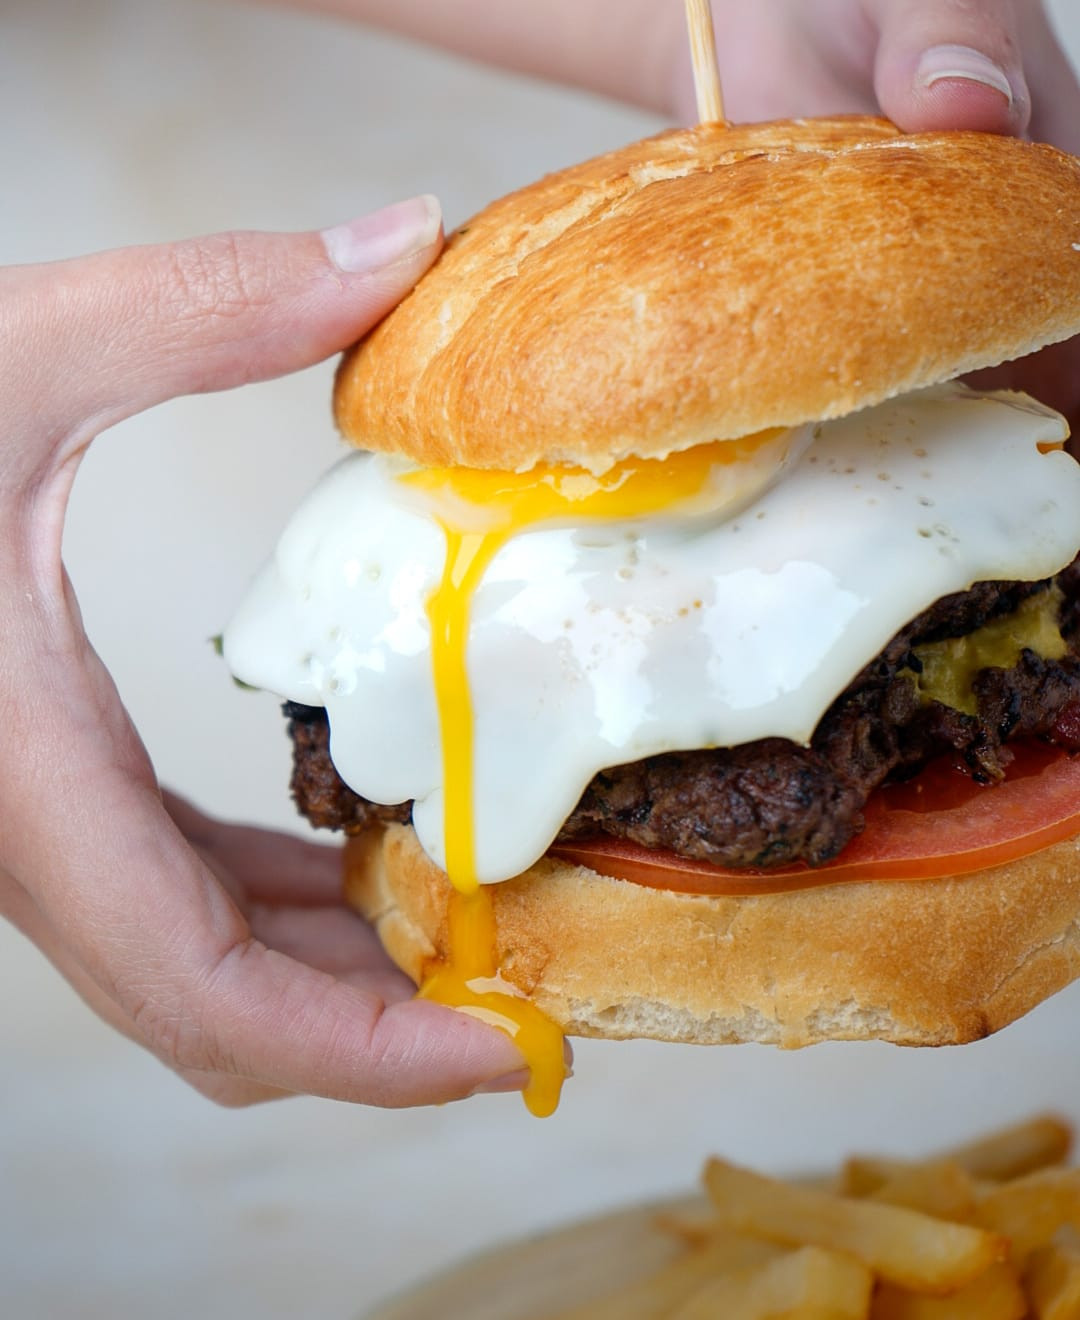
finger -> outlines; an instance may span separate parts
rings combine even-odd
[[[67,765],[56,767],[51,793],[80,804],[78,810],[38,822],[18,841],[22,860],[47,859],[38,882],[38,905],[76,959],[123,1010],[159,1056],[177,1070],[226,1074],[280,1089],[383,1105],[433,1103],[461,1097],[522,1067],[520,1054],[502,1033],[427,1001],[390,1001],[366,983],[354,986],[270,949],[254,938],[242,915],[179,834],[150,787],[106,772],[95,775],[90,796],[83,773],[94,758],[76,747],[69,762],[80,767],[78,782],[67,783]]]
[[[194,847],[218,860],[242,886],[246,895],[261,903],[319,906],[340,901],[343,892],[341,847],[312,843],[286,833],[220,821],[201,812],[189,802],[168,790],[162,797],[167,810],[181,831]]]
[[[373,930],[361,917],[341,906],[318,909],[256,905],[246,913],[254,935],[266,946],[313,967],[341,978],[362,981],[367,988],[376,992],[388,1003],[409,999],[415,992],[415,986],[389,959]]]
[[[840,0],[817,0],[810,6],[803,0],[765,0],[757,4],[731,3],[713,5],[717,55],[727,114],[736,122],[807,116],[873,112],[875,104],[867,73],[876,44],[876,32],[868,21],[855,22],[851,4]],[[690,48],[683,34],[678,57],[673,63],[674,81],[672,101],[681,122],[696,122],[696,105]]]
[[[880,33],[874,76],[876,96],[883,112],[903,129],[912,132],[940,129],[965,129],[1016,134],[1026,131],[1030,115],[1030,98],[1022,64],[1016,9],[1013,0],[980,0],[976,3],[943,4],[938,0],[865,0],[866,8]]]
[[[223,1107],[232,1109],[245,1108],[293,1097],[296,1093],[266,1085],[220,1074],[187,1069],[175,1069],[176,1074],[186,1083],[206,1098]]]
[[[390,1003],[412,996],[413,983],[395,968],[370,925],[345,906],[342,879],[342,849],[311,844],[279,832],[233,825],[208,817],[173,793],[164,793],[162,801],[187,840],[242,909],[255,936],[268,947],[331,974],[364,978],[369,988],[375,989]]]
[[[342,981],[367,991],[378,990],[388,1002],[402,1002],[412,997],[414,986],[391,966],[379,947],[378,952],[385,967],[369,974],[345,935],[327,927],[320,929],[311,923],[331,915],[302,909],[269,913],[265,930],[271,941],[277,936],[301,958],[327,971],[337,972]],[[105,993],[74,957],[21,887],[5,885],[0,893],[0,911],[31,941],[98,1017],[124,1036],[143,1047],[153,1047],[153,1041],[146,1038],[119,1004]],[[228,1108],[244,1107],[288,1097],[297,1093],[266,1083],[178,1064],[173,1070],[202,1095]],[[340,912],[341,921],[366,930],[371,941],[377,942],[365,924],[350,913]],[[257,914],[252,927],[259,934]]]
[[[94,981],[66,948],[27,893],[19,886],[0,881],[0,911],[21,933],[27,937],[80,997],[91,1011],[113,1029],[144,1048],[148,1044],[122,1009]],[[291,1093],[259,1083],[193,1070],[176,1069],[185,1081],[208,1098],[227,1107],[239,1107],[287,1097]]]
[[[2,391],[8,411],[17,406],[22,416],[6,418],[9,437],[20,420],[32,435],[54,440],[76,431],[81,442],[106,426],[174,396],[237,386],[308,366],[354,341],[405,295],[437,254],[442,240],[438,202],[423,196],[318,234],[229,233],[158,246],[124,249],[59,263],[11,268],[0,273],[0,346],[5,350],[0,371],[20,388]]]
[[[242,914],[168,817],[142,750],[100,662],[88,651],[77,669],[66,663],[60,644],[38,656],[27,699],[6,705],[5,739],[0,742],[0,781],[9,787],[5,799],[14,827],[4,831],[5,867],[32,897],[64,948],[120,1009],[158,1056],[177,1071],[223,1074],[283,1090],[382,1105],[435,1103],[461,1097],[520,1070],[522,1058],[506,1035],[429,1001],[390,1002],[368,984],[352,985],[268,948],[254,937]]]
[[[416,986],[391,963],[372,927],[342,905],[341,849],[310,844],[289,835],[243,826],[234,826],[207,816],[175,794],[167,793],[163,796],[169,813],[188,839],[197,848],[219,879],[237,886],[229,891],[258,900],[244,909],[253,934],[265,946],[368,992],[375,992],[388,1004],[405,1002],[413,997]],[[228,1087],[222,1097],[216,1083],[210,1093],[230,1104],[235,1089]],[[207,1084],[196,1076],[191,1079],[205,1091]],[[294,894],[301,905],[287,905]],[[314,871],[316,883],[310,883]]]

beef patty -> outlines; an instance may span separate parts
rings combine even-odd
[[[871,792],[887,780],[909,777],[933,758],[948,752],[959,758],[974,778],[985,783],[1000,778],[1011,757],[1008,740],[1034,736],[1080,750],[1080,558],[1053,580],[1034,583],[982,582],[968,591],[943,598],[900,631],[831,704],[806,747],[781,738],[766,738],[734,747],[669,753],[606,769],[595,776],[559,834],[560,841],[606,834],[730,867],[782,865],[801,859],[818,865],[834,857],[863,826],[863,808]],[[976,673],[972,714],[920,695],[918,646],[967,635],[1056,585],[1059,592],[1058,616],[1069,653],[1052,661],[1026,649],[1012,668],[987,667]],[[329,732],[324,709],[285,703],[294,750],[292,793],[301,812],[315,825],[357,833],[374,821],[410,821],[411,803],[382,807],[357,796],[338,776],[329,757]]]

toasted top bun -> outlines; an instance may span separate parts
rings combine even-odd
[[[550,176],[493,204],[453,234],[441,259],[406,299],[341,364],[333,403],[344,436],[361,447],[400,453],[419,463],[524,470],[542,461],[579,464],[598,471],[629,455],[659,456],[706,441],[839,416],[888,397],[1027,353],[1080,331],[1080,161],[1048,147],[974,132],[904,135],[883,119],[854,117],[727,127],[710,125],[662,134]]]
[[[835,1039],[880,1039],[913,1046],[964,1043],[987,1035],[1016,1019],[1080,975],[1080,839],[1071,839],[1019,860],[966,876],[927,881],[850,883],[751,897],[702,896],[652,889],[546,856],[522,877],[492,887],[500,972],[570,1035],[619,1039],[642,1037],[706,1044],[764,1042],[790,1048]],[[394,961],[418,983],[447,952],[450,883],[422,851],[410,826],[369,830],[347,844],[346,897],[374,926]]]

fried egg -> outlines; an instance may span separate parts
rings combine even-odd
[[[831,701],[904,624],[940,597],[986,579],[1038,579],[1059,571],[1075,555],[1080,515],[1080,466],[1059,450],[1068,430],[1062,417],[1020,394],[975,392],[953,383],[902,397],[842,419],[619,465],[598,477],[578,469],[540,468],[527,473],[418,469],[395,457],[357,452],[340,461],[300,506],[224,634],[225,657],[236,678],[293,701],[327,707],[335,768],[357,794],[384,805],[413,800],[413,824],[422,847],[463,892],[522,873],[545,852],[595,773],[607,767],[670,751],[732,745],[774,735],[805,743]]]

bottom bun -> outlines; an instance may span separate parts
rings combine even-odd
[[[619,1039],[639,1037],[706,1044],[761,1042],[792,1048],[827,1040],[879,1039],[912,1046],[966,1043],[1001,1029],[1080,975],[1080,837],[1021,859],[968,876],[906,882],[845,883],[750,897],[685,895],[602,876],[584,867],[545,857],[523,876],[491,887],[498,934],[500,972],[570,1035]],[[345,897],[372,923],[393,960],[417,983],[446,955],[450,885],[446,875],[424,854],[411,827],[395,825],[348,840]]]

